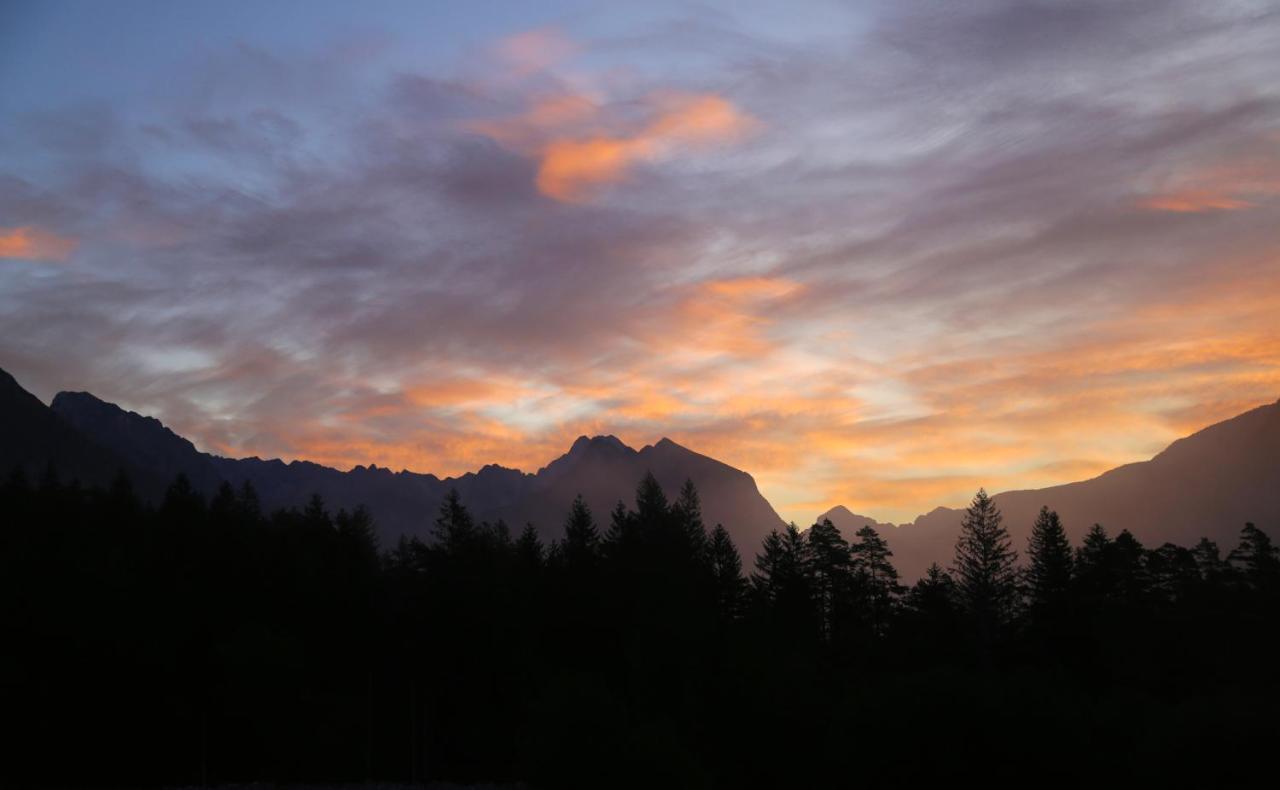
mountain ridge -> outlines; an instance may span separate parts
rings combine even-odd
[[[346,471],[300,459],[229,458],[205,452],[155,418],[134,412],[87,392],[59,392],[47,407],[10,377],[13,389],[25,396],[25,408],[84,439],[86,447],[104,447],[104,464],[153,481],[169,481],[182,472],[198,490],[210,495],[223,482],[253,484],[266,508],[301,506],[312,493],[320,493],[332,508],[365,505],[373,514],[384,542],[393,542],[403,535],[428,537],[441,500],[454,487],[479,520],[505,520],[514,530],[533,522],[545,539],[556,539],[574,497],[583,495],[603,531],[609,513],[618,501],[630,502],[640,478],[651,471],[672,498],[686,478],[698,485],[707,524],[724,523],[740,546],[755,546],[783,521],[763,497],[750,474],[684,447],[665,436],[637,451],[612,435],[580,436],[567,451],[532,473],[492,463],[453,477],[360,464]],[[164,486],[155,482],[147,487],[153,499]],[[93,482],[105,483],[107,474],[92,471]]]
[[[429,534],[440,500],[454,487],[479,519],[506,521],[514,530],[531,521],[546,539],[557,538],[573,497],[583,494],[602,529],[617,501],[629,502],[642,475],[652,472],[671,497],[688,478],[699,487],[707,524],[724,523],[748,562],[768,532],[784,524],[748,473],[663,437],[636,450],[613,435],[579,436],[566,452],[531,473],[493,463],[454,477],[359,464],[346,471],[299,459],[227,458],[205,452],[155,418],[129,411],[87,392],[59,392],[48,407],[0,369],[0,402],[7,440],[0,450],[0,463],[36,474],[50,463],[87,483],[105,484],[122,470],[129,473],[140,491],[154,499],[180,471],[200,490],[210,493],[222,482],[253,483],[267,508],[299,506],[313,493],[320,493],[332,507],[368,506],[378,521],[383,541]],[[1023,552],[1030,525],[1041,504],[1058,510],[1074,543],[1097,521],[1114,532],[1127,529],[1149,546],[1168,541],[1188,546],[1203,536],[1229,546],[1246,519],[1266,526],[1280,519],[1280,404],[1277,399],[1177,439],[1150,459],[1124,464],[1087,479],[1039,489],[1015,489],[994,494],[1018,550]],[[938,507],[896,526],[836,505],[816,519],[830,518],[847,536],[868,523],[886,536],[903,578],[917,578],[930,562],[950,560],[963,509]]]
[[[1204,536],[1223,546],[1233,546],[1245,521],[1271,526],[1280,522],[1280,403],[1279,399],[1205,427],[1174,441],[1150,459],[1124,464],[1087,479],[1036,489],[1017,489],[993,494],[1018,551],[1024,553],[1030,528],[1041,505],[1058,511],[1073,543],[1077,546],[1093,523],[1100,523],[1113,534],[1125,528],[1150,547],[1167,541],[1188,547]],[[964,509],[938,507],[890,530],[886,535],[900,571],[909,579],[919,577],[932,560],[944,565],[951,557]],[[855,526],[849,519],[831,519],[847,536]]]

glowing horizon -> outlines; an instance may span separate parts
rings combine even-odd
[[[1280,397],[1280,176],[1280,16],[1264,7],[1085,3],[1055,11],[990,0],[951,9],[909,2],[819,6],[802,20],[781,6],[699,7],[663,4],[611,15],[573,3],[503,6],[484,18],[436,18],[424,4],[303,4],[267,25],[252,4],[225,4],[214,19],[187,18],[155,2],[101,10],[90,4],[30,3],[0,14],[0,365],[46,401],[58,389],[84,390],[152,416],[208,451],[456,475],[492,462],[532,472],[562,454],[578,435],[614,434],[636,449],[666,437],[750,473],[780,515],[803,526],[835,504],[884,521],[906,522],[938,505],[962,506],[980,484],[992,492],[1072,482],[1156,454],[1176,438]]]

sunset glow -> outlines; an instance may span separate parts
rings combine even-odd
[[[833,504],[895,523],[991,491],[1061,484],[1151,456],[1177,437],[1280,396],[1280,23],[1275,15],[1182,2],[1142,15],[1119,3],[1081,6],[1046,40],[1024,38],[1016,3],[825,5],[811,14],[751,16],[661,3],[619,15],[557,4],[544,20],[517,8],[466,24],[376,4],[368,11],[320,2],[305,37],[262,24],[249,4],[171,45],[152,47],[137,7],[102,4],[69,29],[35,3],[2,26],[57,43],[4,55],[0,76],[0,362],[47,401],[59,389],[84,390],[156,418],[208,451],[458,475],[492,462],[533,472],[566,451],[578,435],[613,434],[637,448],[666,437],[749,472],[783,518],[805,524]]]

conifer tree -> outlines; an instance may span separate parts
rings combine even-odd
[[[1229,554],[1228,561],[1239,569],[1246,583],[1256,589],[1274,592],[1280,584],[1280,556],[1269,535],[1256,527],[1253,523],[1249,522],[1242,528],[1239,546]]]
[[[872,634],[880,637],[884,633],[894,605],[903,592],[898,573],[891,561],[892,554],[887,543],[871,525],[867,524],[857,531],[855,541],[849,545],[853,570],[868,612]]]
[[[825,519],[820,523],[815,524],[806,532],[809,569],[820,634],[824,640],[830,640],[836,629],[836,621],[847,607],[850,590],[850,559],[849,546],[839,531],[829,519]]]
[[[630,550],[634,529],[634,516],[620,499],[614,507],[610,514],[610,523],[602,541],[602,553],[608,558],[615,561],[622,559]]]
[[[318,493],[313,493],[309,499],[303,511],[303,523],[311,528],[328,530],[333,528],[333,522],[326,508],[322,496]]]
[[[664,528],[667,524],[670,511],[669,503],[661,486],[651,472],[647,472],[638,486],[636,494],[636,518],[641,527],[647,530],[659,529]]]
[[[718,610],[726,619],[736,619],[741,613],[746,582],[743,576],[740,556],[729,535],[722,525],[717,524],[711,533],[708,545],[708,561],[712,574]]]
[[[160,509],[162,517],[168,522],[190,527],[198,525],[203,521],[206,510],[204,498],[191,484],[189,478],[180,472],[166,490]],[[53,485],[57,486],[56,475],[52,475]],[[46,482],[42,480],[42,489],[46,487]],[[46,474],[46,480],[51,477]]]
[[[1230,572],[1230,567],[1222,558],[1218,545],[1206,538],[1202,537],[1192,551],[1201,581],[1211,585],[1216,585],[1222,582]]]
[[[793,522],[784,531],[772,530],[763,542],[762,549],[755,562],[756,571],[752,575],[752,584],[765,600],[775,602],[801,589],[807,589],[808,553],[806,542]]]
[[[691,555],[699,561],[703,558],[707,548],[707,536],[701,510],[700,497],[692,480],[687,478],[681,489],[677,500],[672,507],[672,511]]]
[[[378,553],[378,540],[372,516],[364,505],[358,505],[352,512],[340,510],[335,522],[338,534],[345,550],[354,554],[370,565],[376,564]]]
[[[443,550],[450,554],[468,550],[474,547],[477,541],[477,529],[470,513],[463,504],[456,488],[450,490],[442,502],[436,519],[434,532]]]
[[[515,544],[516,555],[521,564],[527,568],[536,568],[542,566],[544,559],[544,547],[536,529],[532,523],[527,523]]]
[[[1002,515],[984,489],[980,489],[966,511],[957,543],[953,569],[960,601],[965,611],[974,621],[980,642],[987,645],[995,636],[996,631],[1010,619],[1017,589],[1016,553],[1011,547],[1011,540],[1002,523]]]
[[[935,562],[930,565],[925,574],[911,589],[907,598],[907,606],[917,613],[931,618],[952,615],[955,610],[957,593],[954,580],[950,574],[943,569]]]
[[[1109,566],[1115,586],[1113,591],[1123,599],[1132,602],[1137,602],[1148,592],[1149,582],[1146,564],[1147,553],[1141,543],[1126,529],[1120,532],[1110,546]]]
[[[574,567],[584,567],[593,564],[598,555],[600,538],[593,516],[583,497],[579,494],[575,499],[565,523],[565,535],[563,543],[563,553],[565,561]]]
[[[1029,566],[1026,573],[1027,589],[1030,605],[1037,609],[1054,608],[1064,603],[1069,593],[1072,578],[1073,562],[1072,550],[1058,514],[1046,507],[1042,507],[1030,534],[1028,544]]]

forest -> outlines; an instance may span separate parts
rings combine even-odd
[[[1238,546],[1143,546],[1129,532],[1096,525],[1073,547],[1055,512],[1042,509],[1027,546],[1014,546],[984,490],[972,498],[951,560],[908,587],[894,571],[891,538],[868,527],[845,537],[829,522],[776,531],[760,546],[736,548],[722,525],[705,525],[693,483],[669,496],[650,475],[638,483],[634,503],[592,514],[580,497],[566,512],[561,538],[545,545],[531,525],[477,523],[455,492],[434,514],[434,538],[380,546],[366,510],[331,512],[318,496],[303,508],[264,513],[252,488],[224,485],[208,499],[179,476],[156,506],[144,503],[124,476],[103,490],[62,482],[53,468],[34,481],[15,471],[0,487],[1,703],[9,729],[0,783],[7,786],[198,786],[258,782],[492,783],[541,787],[875,786],[932,781],[1043,785],[1242,783],[1272,753],[1280,688],[1274,667],[1280,597],[1280,559],[1266,531],[1243,524]]]

